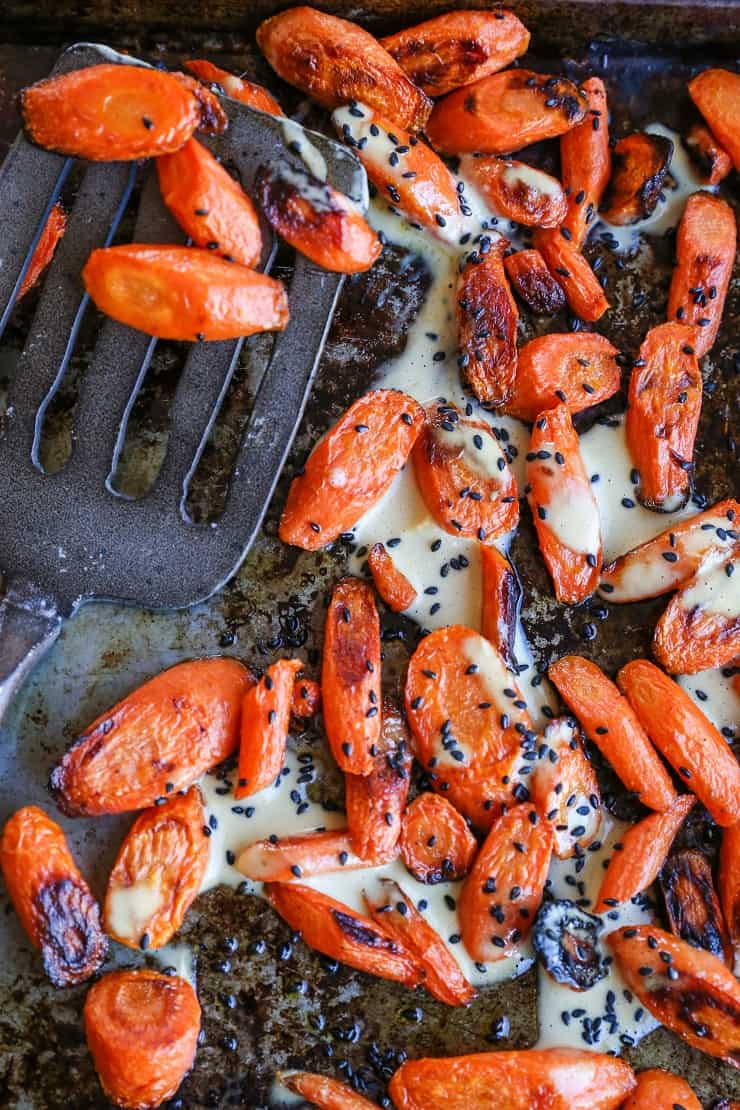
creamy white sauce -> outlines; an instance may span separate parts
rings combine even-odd
[[[701,570],[694,582],[679,593],[679,603],[688,613],[699,607],[709,613],[729,618],[740,617],[740,569],[730,575],[726,574],[728,568],[740,568],[740,560],[735,563],[729,562],[715,564],[709,568]]]
[[[164,903],[163,892],[155,874],[150,881],[143,880],[126,887],[116,887],[111,893],[107,901],[107,919],[111,929],[116,935],[137,941],[146,930],[153,917],[160,911]]]
[[[549,492],[545,504],[547,508],[547,525],[559,541],[574,552],[585,554],[597,554],[600,546],[600,528],[598,508],[595,500],[590,491],[578,483],[572,482],[565,485],[553,485]]]
[[[549,197],[558,196],[562,191],[562,186],[558,180],[545,172],[521,162],[514,161],[507,164],[502,176],[505,183],[514,189],[520,184],[537,193]]]
[[[288,118],[280,118],[280,125],[286,145],[293,143],[297,144],[296,150],[311,174],[320,181],[326,181],[328,171],[326,161],[321,153],[311,140],[310,132],[298,123]],[[318,137],[323,139],[323,135]]]
[[[706,716],[722,733],[729,740],[740,733],[740,697],[733,684],[731,667],[706,670],[689,676],[676,676],[676,680],[695,702]]]
[[[156,950],[152,951],[151,954],[161,968],[169,973],[173,973],[186,980],[195,990],[197,983],[195,956],[190,946],[183,943],[173,943]]]

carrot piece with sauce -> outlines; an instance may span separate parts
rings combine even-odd
[[[511,563],[496,547],[483,544],[479,549],[481,561],[483,595],[481,621],[481,630],[484,637],[491,642],[501,655],[508,667],[513,670],[516,662],[514,649],[519,611],[522,597],[522,588],[517,572]]]
[[[580,454],[579,437],[575,431],[567,405],[562,404],[537,416],[530,438],[526,471],[529,501],[541,551],[552,579],[557,600],[572,604],[579,603],[594,592],[598,583],[602,552],[599,513],[589,478]]]
[[[551,824],[554,834],[554,853],[559,860],[580,855],[597,839],[602,823],[601,796],[598,781],[590,760],[586,757],[580,731],[573,720],[568,718],[557,718],[546,727],[543,737],[543,748],[530,781],[533,801],[540,815]]]
[[[540,251],[551,272],[561,285],[570,308],[574,315],[588,322],[598,321],[610,307],[598,278],[581,252],[575,248],[567,237],[570,233],[566,226],[558,229],[546,229],[535,233],[534,244]]]
[[[410,785],[410,778],[413,761],[408,728],[401,712],[393,702],[384,698],[382,708],[382,722],[371,772],[366,775],[345,774],[345,805],[351,842],[356,853],[379,864],[397,856],[403,817]]]
[[[459,363],[463,378],[478,400],[498,407],[511,397],[517,366],[517,343],[518,311],[507,280],[502,258],[502,253],[507,241],[499,240],[484,256],[477,252],[469,257],[458,279],[457,296],[458,343],[460,351]]]
[[[83,1017],[86,1039],[104,1094],[117,1106],[130,1110],[153,1110],[174,1095],[194,1061],[200,1028],[201,1010],[194,990],[185,979],[143,969],[108,972],[90,988],[84,1004]]]
[[[80,873],[69,850],[63,830],[38,807],[28,806],[16,811],[5,824],[0,841],[0,866],[8,894],[20,921],[34,947],[40,950],[44,971],[55,987],[74,985],[84,981],[97,971],[107,955],[107,939],[101,927],[98,904]]]
[[[226,95],[249,106],[276,116],[281,117],[285,114],[277,101],[267,89],[260,85],[226,71],[206,60],[200,59],[190,59],[183,63],[186,69],[192,73],[200,80],[209,84],[218,84]]]
[[[223,133],[228,127],[229,121],[227,115],[215,93],[191,75],[181,72],[174,72],[170,75],[183,87],[192,92],[200,106],[201,116],[198,128],[208,134],[214,135]]]
[[[267,668],[262,678],[245,693],[242,705],[238,776],[238,783],[233,795],[237,800],[256,793],[275,782],[284,764],[295,676],[303,665],[300,660],[281,659]]]
[[[402,819],[400,849],[405,868],[420,882],[431,885],[442,882],[458,880],[468,875],[479,846],[461,813],[442,796],[427,792],[419,795],[408,805]]]
[[[264,882],[288,882],[295,878],[305,879],[324,874],[366,868],[374,865],[369,857],[359,857],[353,850],[351,838],[346,828],[284,837],[259,840],[247,845],[236,858],[236,868],[250,880]]]
[[[309,550],[315,550],[332,542],[342,533],[351,529],[370,507],[381,498],[405,463],[425,421],[425,411],[411,396],[396,390],[375,390],[367,393],[355,401],[314,448],[301,473],[293,480],[280,521],[279,536],[282,541]]]
[[[726,150],[720,144],[706,125],[694,123],[683,141],[694,161],[703,175],[705,184],[710,186],[717,185],[728,176],[733,167],[732,159]]]
[[[409,608],[417,598],[417,591],[402,572],[397,568],[391,555],[382,543],[376,543],[369,551],[367,559],[368,566],[376,589],[384,603],[394,612],[401,612]]]
[[[702,1110],[702,1105],[687,1082],[682,1078],[660,1069],[649,1069],[637,1074],[637,1086],[622,1107],[622,1110],[678,1110]]]
[[[321,702],[321,689],[319,684],[313,680],[302,678],[295,678],[291,708],[291,715],[300,720],[313,717],[318,713]]]
[[[616,361],[617,350],[605,337],[595,333],[552,333],[530,340],[519,349],[518,367],[512,396],[504,407],[505,412],[520,419],[533,422],[539,414],[562,403],[574,414],[604,401],[617,392],[620,386],[620,371]]]
[[[705,567],[674,596],[656,624],[652,647],[657,662],[670,673],[694,674],[708,669],[728,666],[740,652],[740,574],[734,577],[740,566],[740,544],[734,552],[721,561]]]
[[[717,68],[702,71],[688,83],[689,94],[709,126],[712,133],[728,152],[736,169],[740,171],[740,136],[738,128],[740,117],[740,74]]]
[[[723,829],[719,860],[718,883],[718,892],[722,909],[734,951],[736,967],[740,958],[740,823]]]
[[[599,748],[627,789],[635,793],[644,805],[660,812],[670,808],[677,796],[667,772],[652,746],[649,737],[629,701],[621,695],[616,685],[591,661],[577,656],[564,656],[549,667],[548,675],[570,709],[582,724],[589,739]]]
[[[57,202],[51,210],[39,238],[17,295],[16,303],[30,291],[35,285],[52,260],[59,242],[63,236],[66,228],[66,214],[61,204]]]
[[[279,1073],[278,1079],[282,1086],[305,1099],[320,1110],[377,1110],[377,1104],[370,1101],[345,1084],[324,1075],[306,1072]]]
[[[574,249],[581,249],[596,217],[611,174],[611,160],[606,87],[599,77],[590,77],[581,86],[588,99],[588,111],[585,119],[560,137],[561,172],[562,184],[567,196],[567,214],[562,225],[569,231]]]
[[[508,254],[504,258],[505,272],[514,291],[534,314],[544,316],[554,315],[565,307],[565,296],[562,286],[551,273],[541,253],[535,249],[527,249]]]
[[[612,171],[601,209],[601,218],[615,225],[629,225],[646,218],[652,214],[658,202],[670,164],[673,152],[673,142],[665,137],[644,132],[634,132],[617,141],[612,151]]]
[[[477,188],[497,214],[522,225],[544,228],[557,228],[566,216],[568,200],[559,180],[541,170],[518,161],[496,157],[481,156],[466,160],[465,169]]]

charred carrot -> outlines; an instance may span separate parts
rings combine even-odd
[[[452,1006],[468,1006],[477,994],[438,933],[429,925],[414,904],[395,881],[381,878],[374,887],[363,892],[368,909],[373,920],[416,955],[424,971],[424,986],[438,1000]]]
[[[620,371],[616,361],[617,349],[604,337],[597,333],[548,334],[529,341],[519,349],[517,374],[512,395],[505,407],[506,412],[523,420],[534,421],[540,413],[561,403],[566,404],[572,414],[604,401],[618,391],[620,384]]]
[[[621,1110],[675,1110],[679,1107],[683,1110],[702,1110],[702,1105],[687,1082],[680,1077],[660,1069],[650,1069],[637,1074],[637,1086],[623,1106]]]
[[[458,341],[460,352],[459,362],[463,378],[479,401],[498,407],[508,400],[512,393],[517,367],[517,341],[518,311],[507,280],[502,258],[502,250],[507,240],[502,240],[483,256],[477,253],[469,258],[458,279],[457,298]]]
[[[564,308],[566,301],[562,287],[557,280],[550,272],[540,252],[535,249],[527,249],[504,256],[504,267],[510,283],[516,293],[534,314],[544,316],[553,315]]]
[[[275,910],[291,928],[300,932],[305,943],[323,954],[369,974],[400,982],[409,987],[416,987],[423,979],[423,971],[417,957],[388,933],[369,918],[357,913],[344,904],[303,884],[278,882],[266,884],[265,895]]]
[[[617,677],[619,687],[628,699],[641,724],[661,753],[706,807],[718,825],[729,826],[740,821],[740,766],[725,740],[683,689],[648,660],[635,660],[621,669]]]
[[[110,971],[91,987],[85,1000],[83,1016],[86,1039],[104,1093],[115,1105],[131,1110],[152,1110],[174,1095],[194,1061],[200,1027],[201,1011],[195,992],[188,982],[180,977],[161,974],[148,969]]]
[[[495,546],[481,545],[480,550],[482,573],[482,590],[483,596],[481,622],[482,635],[493,644],[511,670],[515,670],[514,644],[522,595],[522,588],[516,570],[506,557]]]
[[[51,773],[50,788],[60,808],[71,816],[91,816],[122,812],[149,807],[169,793],[189,787],[197,778],[224,760],[238,745],[242,697],[255,680],[248,670],[234,659],[212,658],[177,664],[150,680],[94,721],[69,749]]]
[[[475,11],[455,11],[433,18],[381,39],[381,44],[398,62],[412,81],[430,97],[438,97],[502,69],[526,52],[530,38],[530,33],[513,12],[500,10],[495,12]]]
[[[480,153],[489,154],[510,154],[540,140],[559,136],[583,120],[587,107],[587,100],[574,83],[562,77],[552,77],[517,68],[486,77],[447,96],[436,104],[426,127],[427,136],[434,147],[446,154]]]
[[[201,122],[201,104],[191,89],[178,82],[175,76],[154,68],[132,65],[102,64],[76,70],[38,82],[21,92],[21,109],[27,134],[38,145],[65,154],[94,161],[123,161],[154,157],[177,150],[186,143]]]
[[[198,128],[208,134],[222,134],[228,127],[228,117],[215,93],[194,77],[189,74],[174,71],[171,75],[182,86],[191,92],[199,103],[201,116]]]
[[[567,404],[560,404],[537,417],[530,437],[526,472],[529,503],[534,521],[540,549],[553,582],[558,601],[574,604],[581,602],[596,590],[602,558],[599,511],[580,452],[579,437],[575,431]]]
[[[59,242],[64,234],[66,227],[66,214],[61,204],[57,202],[51,210],[35,248],[17,295],[17,302],[27,294],[35,285],[52,260]]]
[[[518,523],[519,515],[516,480],[489,424],[463,417],[455,406],[440,402],[428,412],[428,419],[413,449],[412,456],[415,476],[424,501],[437,523],[452,535],[476,537],[481,541],[488,541],[513,530]]]
[[[432,793],[422,793],[408,806],[403,816],[400,841],[400,851],[406,869],[420,882],[431,885],[463,878],[469,872],[478,848],[477,842],[461,813],[443,797]]]
[[[560,860],[581,854],[596,840],[602,823],[601,796],[597,778],[591,763],[586,757],[580,731],[571,718],[554,719],[544,730],[543,749],[530,782],[533,801],[540,815],[551,824],[554,835],[554,853]]]
[[[656,880],[674,839],[696,800],[692,794],[686,794],[678,797],[669,809],[661,813],[653,813],[630,827],[620,838],[622,849],[613,853],[601,884],[594,912],[603,913],[609,909],[628,901],[647,888]]]
[[[101,928],[99,907],[75,863],[67,845],[63,830],[40,809],[34,806],[27,806],[15,812],[5,825],[0,842],[0,865],[7,891],[20,921],[34,947],[40,950],[44,970],[55,987],[69,986],[85,981],[101,966],[107,954],[107,940]]]
[[[731,157],[716,139],[708,127],[702,124],[693,124],[684,140],[685,144],[698,168],[704,176],[705,185],[717,185],[731,172],[733,165]]]
[[[327,109],[358,101],[375,109],[401,127],[414,131],[423,130],[433,106],[427,96],[412,83],[395,60],[370,33],[354,23],[306,6],[285,10],[261,23],[257,31],[258,45],[274,70],[283,78]]]
[[[716,956],[732,969],[733,955],[729,934],[715,889],[710,861],[702,851],[682,850],[671,854],[665,863],[660,875],[660,883],[670,928],[673,933],[694,947],[704,949]]]
[[[602,205],[601,216],[607,222],[618,225],[632,224],[651,215],[659,200],[673,152],[673,142],[665,137],[644,132],[634,132],[617,141],[612,151],[612,171]]]
[[[301,473],[292,482],[280,523],[279,534],[281,541],[314,551],[332,542],[342,533],[351,529],[368,509],[383,496],[406,461],[425,420],[424,410],[411,396],[394,390],[376,390],[365,394],[353,404],[315,447]]]
[[[644,805],[660,812],[667,810],[675,802],[676,794],[666,770],[651,745],[648,735],[630,703],[594,663],[578,656],[565,656],[549,667],[548,675],[571,710],[580,721],[588,737],[608,760],[627,789],[635,793]]]
[[[120,943],[132,948],[156,949],[166,945],[182,924],[186,913],[198,893],[207,867],[209,855],[208,840],[204,834],[205,816],[199,788],[193,785],[187,793],[171,795],[162,805],[151,807],[138,816],[121,845],[108,881],[104,909],[105,932]]]
[[[740,824],[723,829],[718,874],[718,891],[724,916],[734,950],[736,966],[740,955]]]
[[[278,1079],[284,1087],[305,1099],[320,1110],[375,1110],[376,1104],[371,1102],[343,1083],[322,1075],[306,1072],[279,1073]]]
[[[469,159],[466,163],[466,169],[476,186],[497,214],[524,225],[545,228],[556,228],[563,222],[567,211],[567,199],[560,181],[543,171],[519,161],[495,157],[482,157]]]
[[[555,230],[545,230],[537,232],[535,236],[535,245],[540,251],[550,271],[562,286],[568,304],[574,315],[587,322],[596,322],[610,307],[599,281],[585,257],[575,248],[567,237],[571,234],[566,227]]]
[[[698,192],[688,198],[679,227],[676,242],[676,263],[670,287],[667,314],[669,318],[694,327],[694,340],[692,344],[698,357],[705,355],[714,344],[720,325],[736,252],[736,223],[733,210],[726,202],[705,192]]]
[[[653,654],[660,665],[670,673],[694,674],[707,669],[728,666],[740,653],[740,574],[734,575],[740,568],[740,544],[733,553],[723,560],[700,571],[696,578],[688,582],[673,598],[656,625],[653,640]]]
[[[740,119],[740,75],[723,69],[716,68],[704,70],[689,82],[688,89],[692,99],[711,129],[712,133],[731,156],[735,168],[740,170],[740,138],[738,134],[738,119]]]
[[[210,252],[192,247],[158,246],[131,244],[93,250],[81,274],[86,290],[101,311],[124,324],[160,338],[188,341],[231,339],[266,331],[284,330],[289,318],[288,299],[282,283],[267,276],[212,256]]]
[[[300,719],[311,718],[318,713],[321,701],[321,688],[316,681],[303,678],[296,678],[293,689],[293,695],[291,705],[291,716]]]
[[[611,174],[611,152],[609,142],[608,113],[606,89],[601,78],[593,77],[586,80],[581,87],[588,100],[588,111],[585,119],[560,137],[561,174],[563,187],[567,195],[567,214],[562,224],[570,232],[573,248],[581,249],[598,211]]]
[[[217,84],[226,95],[249,106],[276,116],[284,116],[282,109],[270,92],[260,85],[226,71],[206,60],[192,59],[184,62],[184,66],[200,80],[210,84]]]
[[[254,794],[275,782],[284,764],[295,676],[302,667],[302,661],[281,659],[267,668],[262,678],[245,693],[242,705],[238,776],[238,781],[234,794],[237,800]]]
[[[383,699],[380,735],[373,758],[373,768],[368,775],[346,774],[345,779],[345,804],[351,842],[356,853],[377,863],[385,862],[397,855],[403,817],[409,790],[411,770],[413,761],[409,740],[409,733],[403,715],[395,704],[387,699]]]
[[[417,591],[405,576],[396,566],[392,557],[381,542],[373,546],[368,554],[368,567],[371,573],[375,587],[385,604],[395,612],[401,612],[410,607],[416,599]]]
[[[274,837],[256,841],[246,846],[237,857],[236,868],[250,880],[265,882],[288,882],[296,878],[308,878],[323,874],[365,868],[374,865],[369,857],[359,858],[353,850],[351,839],[346,829],[339,829],[278,838]]]

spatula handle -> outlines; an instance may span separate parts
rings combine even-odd
[[[13,579],[0,605],[0,724],[13,697],[35,665],[57,639],[61,628],[62,619],[58,611],[56,599],[48,596],[31,583],[21,579]]]

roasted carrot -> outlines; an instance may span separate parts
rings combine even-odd
[[[531,781],[532,799],[540,815],[551,824],[554,834],[554,855],[562,859],[583,854],[597,838],[602,824],[601,795],[596,774],[584,751],[581,733],[572,719],[562,717],[554,720],[544,730],[543,747]]]
[[[409,742],[409,733],[403,714],[392,701],[384,698],[382,708],[382,723],[371,772],[367,775],[346,774],[345,779],[345,805],[351,842],[356,853],[378,863],[394,858],[397,854],[403,816],[408,795],[413,760]]]
[[[81,274],[86,290],[101,311],[124,324],[160,338],[188,341],[231,339],[266,331],[284,330],[289,318],[288,299],[282,283],[266,275],[230,263],[196,247],[157,246],[130,244],[93,250]]]
[[[475,631],[458,625],[439,629],[424,637],[410,660],[405,693],[407,715],[413,736],[415,755],[426,771],[434,790],[445,796],[477,828],[487,830],[504,805],[528,794],[518,776],[523,751],[535,743],[526,704],[513,677],[495,648]]]
[[[183,87],[190,91],[196,98],[200,106],[201,117],[198,128],[208,134],[222,134],[228,127],[229,121],[227,115],[215,93],[194,77],[189,74],[178,72],[174,72],[170,75]]]
[[[621,556],[602,570],[600,589],[613,602],[626,602],[659,596],[680,586],[689,580],[706,560],[735,550],[738,543],[740,524],[740,504],[732,500],[726,500],[684,521],[675,524],[659,535]]]
[[[371,774],[375,766],[375,754],[381,738],[381,724],[380,630],[378,614],[370,587],[358,579],[345,578],[334,587],[326,617],[321,681],[325,730],[335,759],[344,772],[363,775]]]
[[[321,702],[321,689],[317,681],[301,678],[295,678],[291,708],[291,716],[300,719],[311,718],[318,713]]]
[[[455,406],[440,402],[428,411],[428,419],[413,449],[412,457],[417,484],[429,511],[439,525],[453,535],[476,537],[483,542],[514,530],[519,518],[516,480],[489,425],[485,422],[464,418]]]
[[[524,803],[499,817],[492,826],[465,882],[458,901],[461,937],[468,953],[475,961],[494,961],[515,954],[519,942],[528,935],[541,902],[554,845],[554,836],[550,823],[540,818],[534,806]]]
[[[599,281],[585,257],[575,248],[567,237],[571,234],[566,227],[556,229],[543,230],[536,233],[534,243],[541,253],[550,271],[562,286],[568,304],[574,315],[587,322],[596,322],[610,307]]]
[[[560,181],[541,170],[515,160],[483,156],[468,160],[466,168],[476,186],[497,214],[523,225],[545,228],[556,228],[563,222],[567,211],[567,199]]]
[[[43,228],[20,287],[16,300],[18,301],[35,286],[40,277],[52,260],[56,249],[66,229],[66,214],[61,204],[57,202],[51,210]]]
[[[403,816],[400,841],[401,856],[408,871],[420,882],[431,885],[463,878],[469,872],[478,848],[477,841],[470,831],[464,818],[444,797],[430,793],[421,793],[409,804]]]
[[[579,438],[574,428],[568,406],[562,403],[538,416],[533,427],[529,444],[526,473],[529,503],[535,525],[540,549],[552,579],[558,601],[573,604],[581,602],[596,590],[602,558],[599,510],[580,452]]]
[[[579,1049],[554,1048],[474,1054],[466,1056],[406,1061],[391,1079],[389,1091],[397,1110],[463,1110],[495,1106],[496,1110],[616,1110],[635,1085],[634,1073],[628,1063],[613,1057]]]
[[[484,78],[447,96],[436,104],[426,127],[426,134],[434,147],[446,154],[480,153],[491,154],[510,154],[528,145],[544,139],[559,136],[583,120],[587,106],[587,100],[574,83],[562,77],[551,77],[516,68]]]
[[[541,412],[554,407],[560,402],[566,404],[572,414],[604,401],[618,391],[620,384],[620,371],[616,361],[617,350],[605,337],[595,333],[575,333],[562,334],[551,333],[531,340],[519,348],[518,365],[513,394],[505,406],[505,412],[524,420],[534,421]]]
[[[517,367],[517,341],[518,311],[507,280],[501,253],[507,241],[502,240],[484,255],[476,251],[466,263],[458,279],[457,296],[458,343],[460,351],[459,364],[465,381],[479,401],[495,406],[503,404],[511,396]]]
[[[377,543],[369,551],[367,561],[373,580],[376,589],[384,603],[394,612],[401,612],[410,607],[416,599],[417,591],[402,572],[396,566],[392,557],[382,543]]]
[[[670,854],[660,873],[660,883],[669,925],[673,933],[694,947],[704,949],[716,956],[732,969],[733,963],[733,951],[727,927],[714,885],[711,863],[703,852],[684,850]]]
[[[588,111],[585,119],[560,137],[561,174],[563,187],[566,191],[568,211],[562,225],[570,232],[573,248],[581,249],[598,211],[611,174],[611,152],[609,142],[608,114],[606,88],[602,80],[592,76],[580,86],[588,98]]]
[[[730,173],[733,167],[732,159],[725,149],[717,140],[706,125],[694,123],[683,141],[696,164],[704,176],[705,185],[717,185]]]
[[[376,109],[399,126],[414,131],[422,130],[428,120],[432,105],[428,97],[412,83],[395,60],[370,33],[354,23],[306,6],[300,6],[278,13],[260,24],[256,34],[258,45],[270,64],[280,76],[326,108],[333,108],[357,101]]]
[[[682,688],[648,660],[634,660],[621,669],[617,677],[618,684],[653,743],[709,811],[716,823],[722,826],[730,826],[740,821],[740,767],[726,741]]]
[[[702,1105],[687,1082],[680,1077],[659,1069],[650,1069],[637,1074],[637,1086],[623,1105],[621,1110],[695,1110],[702,1110]]]
[[[262,245],[262,238],[257,214],[251,200],[236,181],[201,143],[191,138],[179,151],[157,158],[156,164],[160,188],[164,202],[196,246],[207,247],[216,254],[249,267],[254,267],[259,261]]]
[[[740,1110],[740,1101],[723,1098],[714,1103],[712,1110]]]
[[[740,575],[734,576],[740,565],[740,544],[735,551],[722,561],[703,569],[676,594],[658,621],[653,638],[653,654],[660,665],[670,673],[694,674],[707,669],[728,666],[740,652]]]
[[[602,204],[601,215],[604,220],[615,225],[628,225],[650,216],[658,203],[673,153],[673,142],[665,137],[644,132],[633,132],[618,141],[612,151],[612,168],[608,186]]]
[[[189,787],[201,775],[225,759],[238,745],[242,697],[255,680],[248,670],[234,659],[212,658],[178,664],[154,677],[96,719],[68,750],[52,772],[49,785],[60,808],[71,816],[94,816],[146,808],[169,793]]]
[[[515,670],[514,645],[522,596],[522,588],[516,569],[496,547],[482,544],[480,551],[482,574],[482,602],[481,629],[483,636],[493,644],[511,670]]]
[[[634,792],[646,807],[662,812],[670,808],[676,798],[676,793],[666,770],[652,747],[648,736],[629,702],[592,661],[576,656],[565,656],[549,667],[548,675],[571,710],[581,722],[589,738],[600,750],[628,790]]]
[[[694,444],[702,405],[702,379],[692,341],[692,329],[681,324],[669,323],[655,327],[648,332],[640,348],[638,364],[632,371],[625,428],[629,451],[640,478],[638,490],[639,499],[648,508],[660,511],[673,511],[683,506],[691,494]]]
[[[210,84],[217,84],[227,96],[267,113],[277,116],[284,116],[282,109],[270,92],[260,85],[226,71],[206,60],[192,59],[184,62],[184,66],[200,80]]]
[[[494,12],[476,11],[460,11],[448,12],[381,39],[381,44],[398,62],[412,81],[430,97],[438,97],[502,69],[526,52],[530,39],[530,33],[513,12],[498,10]]]
[[[740,983],[719,959],[652,925],[620,928],[606,936],[606,942],[613,951],[627,986],[656,1019],[691,1046],[736,1067],[740,1066],[738,1047],[740,1035]]]
[[[611,856],[607,870],[602,880],[594,912],[604,914],[608,909],[628,901],[646,889],[656,880],[673,841],[696,800],[692,794],[678,796],[670,808],[661,813],[653,813],[630,827],[620,838],[622,848]]]
[[[424,971],[424,986],[438,1000],[452,1006],[468,1006],[477,994],[438,933],[429,925],[413,903],[395,881],[386,878],[379,880],[372,888],[363,890],[364,898],[372,919],[417,957]]]
[[[738,120],[740,116],[740,74],[717,68],[704,70],[689,82],[688,89],[692,99],[711,129],[712,133],[731,156],[735,168],[740,170],[740,137],[738,133]]]
[[[526,249],[504,256],[504,267],[509,281],[515,292],[533,313],[544,316],[552,315],[562,310],[566,302],[562,286],[550,272],[540,252],[535,249]]]
[[[677,320],[694,328],[693,347],[698,358],[704,356],[714,344],[720,325],[736,253],[736,222],[733,210],[725,201],[705,192],[698,192],[689,197],[680,222],[676,242],[676,263],[670,287],[667,314],[669,320]]]
[[[425,420],[424,410],[411,396],[395,390],[376,390],[365,394],[350,407],[315,447],[301,472],[292,482],[280,523],[279,534],[281,540],[308,550],[315,550],[332,542],[342,533],[351,529],[368,509],[383,496],[406,461]]]
[[[361,858],[354,853],[351,839],[346,828],[278,838],[274,837],[256,841],[246,846],[237,857],[236,866],[241,873],[254,881],[269,882],[288,882],[295,878],[308,878],[327,873],[347,871],[372,866],[373,862],[369,857]]]
[[[269,666],[260,680],[245,692],[241,715],[238,780],[234,795],[238,799],[253,795],[276,781],[284,764],[295,676],[302,667],[302,661],[281,659]]]
[[[292,1072],[290,1073],[280,1073],[278,1077],[280,1083],[289,1090],[307,1100],[319,1110],[376,1110],[376,1103],[371,1102],[343,1083],[322,1075],[306,1072]]]
[[[67,845],[63,830],[40,809],[34,806],[28,806],[16,811],[5,824],[0,842],[0,865],[7,891],[20,921],[34,947],[40,950],[44,970],[55,987],[75,985],[88,979],[102,964],[107,954],[107,940],[101,928],[99,906],[76,865]]]
[[[264,889],[268,901],[291,928],[300,932],[305,943],[323,954],[369,974],[400,982],[411,988],[423,981],[423,971],[417,957],[388,933],[369,918],[357,913],[344,904],[302,883],[268,883]]]
[[[723,912],[734,951],[736,966],[740,955],[740,823],[723,830],[718,873],[718,891]]]
[[[156,949],[166,945],[182,924],[186,913],[198,893],[207,867],[209,855],[208,840],[204,834],[205,816],[199,787],[193,785],[187,793],[171,795],[162,805],[150,807],[138,816],[121,845],[108,881],[104,909],[105,932],[120,943],[132,948]]]
[[[38,145],[65,154],[94,161],[123,161],[154,157],[177,150],[186,143],[201,122],[201,104],[191,89],[178,82],[175,76],[154,68],[130,65],[102,64],[84,68],[43,80],[23,90],[21,94],[21,109],[27,134]]]
[[[86,1039],[104,1093],[115,1105],[131,1110],[152,1110],[174,1095],[194,1061],[200,1027],[201,1011],[195,992],[189,983],[181,977],[161,974],[148,969],[110,971],[91,987],[85,1000],[83,1016]]]

